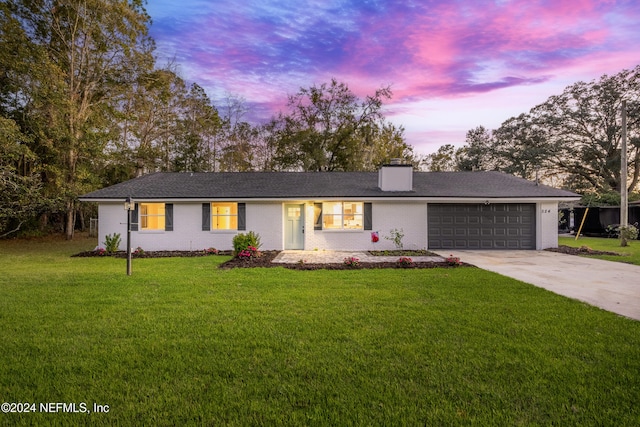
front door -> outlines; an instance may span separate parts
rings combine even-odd
[[[304,204],[285,204],[284,208],[285,210],[285,249],[290,250],[299,250],[304,249]]]

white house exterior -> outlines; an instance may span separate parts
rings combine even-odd
[[[98,203],[99,221],[99,240],[102,246],[106,235],[127,233],[127,212],[124,208],[125,199],[131,198],[137,207],[132,213],[132,246],[150,250],[200,250],[213,247],[222,250],[230,250],[235,234],[252,231],[260,235],[263,250],[382,250],[396,248],[389,238],[391,229],[402,230],[404,249],[543,249],[557,246],[558,202],[578,200],[578,195],[497,172],[414,172],[409,165],[386,165],[379,172],[243,173],[154,173],[84,195],[79,200]]]

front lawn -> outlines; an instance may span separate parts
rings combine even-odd
[[[559,245],[563,245],[573,247],[578,247],[586,246],[596,251],[615,252],[621,256],[609,255],[588,255],[588,256],[605,260],[628,263],[636,265],[640,265],[640,240],[636,240],[630,241],[628,246],[621,248],[619,239],[611,238],[581,237],[577,240],[573,237],[559,237]]]
[[[601,425],[632,426],[640,417],[640,323],[477,268],[331,271],[297,271],[279,268],[217,270],[228,257],[134,259],[133,276],[127,277],[124,258],[70,258],[73,253],[93,247],[89,240],[82,242],[0,242],[0,402],[37,403],[67,403],[55,413],[0,414],[0,424],[193,425]],[[95,404],[108,406],[108,413],[60,413],[72,403],[92,411]]]

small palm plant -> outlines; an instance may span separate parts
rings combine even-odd
[[[102,243],[104,243],[106,252],[110,254],[115,253],[119,248],[121,241],[121,236],[118,232],[113,234],[105,235],[105,242]]]

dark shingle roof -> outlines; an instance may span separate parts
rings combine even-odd
[[[219,173],[153,173],[83,195],[82,201],[131,198],[138,199],[244,199],[253,198],[268,199],[346,197],[375,198],[396,197],[506,198],[566,198],[579,197],[575,193],[557,189],[498,172],[413,172],[413,192],[384,192],[378,189],[378,172],[241,172]]]

